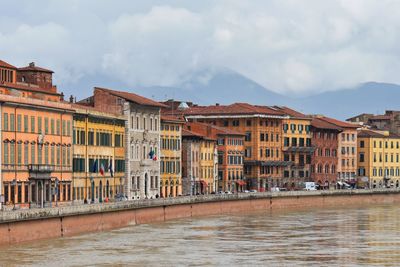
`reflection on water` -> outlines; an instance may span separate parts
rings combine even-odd
[[[400,266],[400,206],[376,206],[368,208],[313,210],[298,212],[286,212],[282,211],[190,219],[185,219],[156,224],[134,226],[118,230],[75,237],[44,241],[10,247],[0,248],[0,266],[13,266],[140,266],[227,266],[293,266]]]

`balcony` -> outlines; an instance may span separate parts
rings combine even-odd
[[[55,168],[54,165],[40,164],[29,164],[28,167],[28,171],[31,173],[49,173],[54,172]]]
[[[150,166],[155,163],[157,162],[151,159],[143,159],[141,160],[140,161],[140,166]]]

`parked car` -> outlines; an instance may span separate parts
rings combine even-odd
[[[244,190],[243,193],[250,193],[250,191],[248,190]]]
[[[254,189],[249,191],[251,192],[249,193],[257,193],[258,191]]]
[[[225,194],[225,192],[223,191],[219,191],[218,194]]]
[[[317,184],[316,186],[315,182],[305,182],[305,187],[304,189],[308,191],[312,191],[317,190]]]
[[[230,191],[226,191],[225,194],[227,194],[231,195],[233,193]]]

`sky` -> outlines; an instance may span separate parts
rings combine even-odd
[[[16,66],[24,66],[33,61],[38,65],[55,70],[55,82],[60,86],[70,87],[78,95],[90,88],[81,88],[84,79],[114,80],[132,87],[139,86],[179,86],[193,79],[206,83],[215,73],[228,69],[238,73],[273,91],[288,95],[295,94],[310,94],[350,87],[362,82],[373,81],[400,83],[400,1],[392,0],[222,0],[181,1],[175,0],[154,1],[150,0],[137,1],[133,0],[34,0],[0,0],[1,11],[0,22],[0,58]]]

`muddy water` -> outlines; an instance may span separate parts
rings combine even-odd
[[[400,266],[400,206],[387,205],[364,208],[346,209],[311,210],[299,212],[275,212],[196,218],[177,220],[164,223],[134,226],[108,232],[91,234],[75,237],[42,241],[9,247],[0,247],[0,266],[176,266],[326,266]]]

